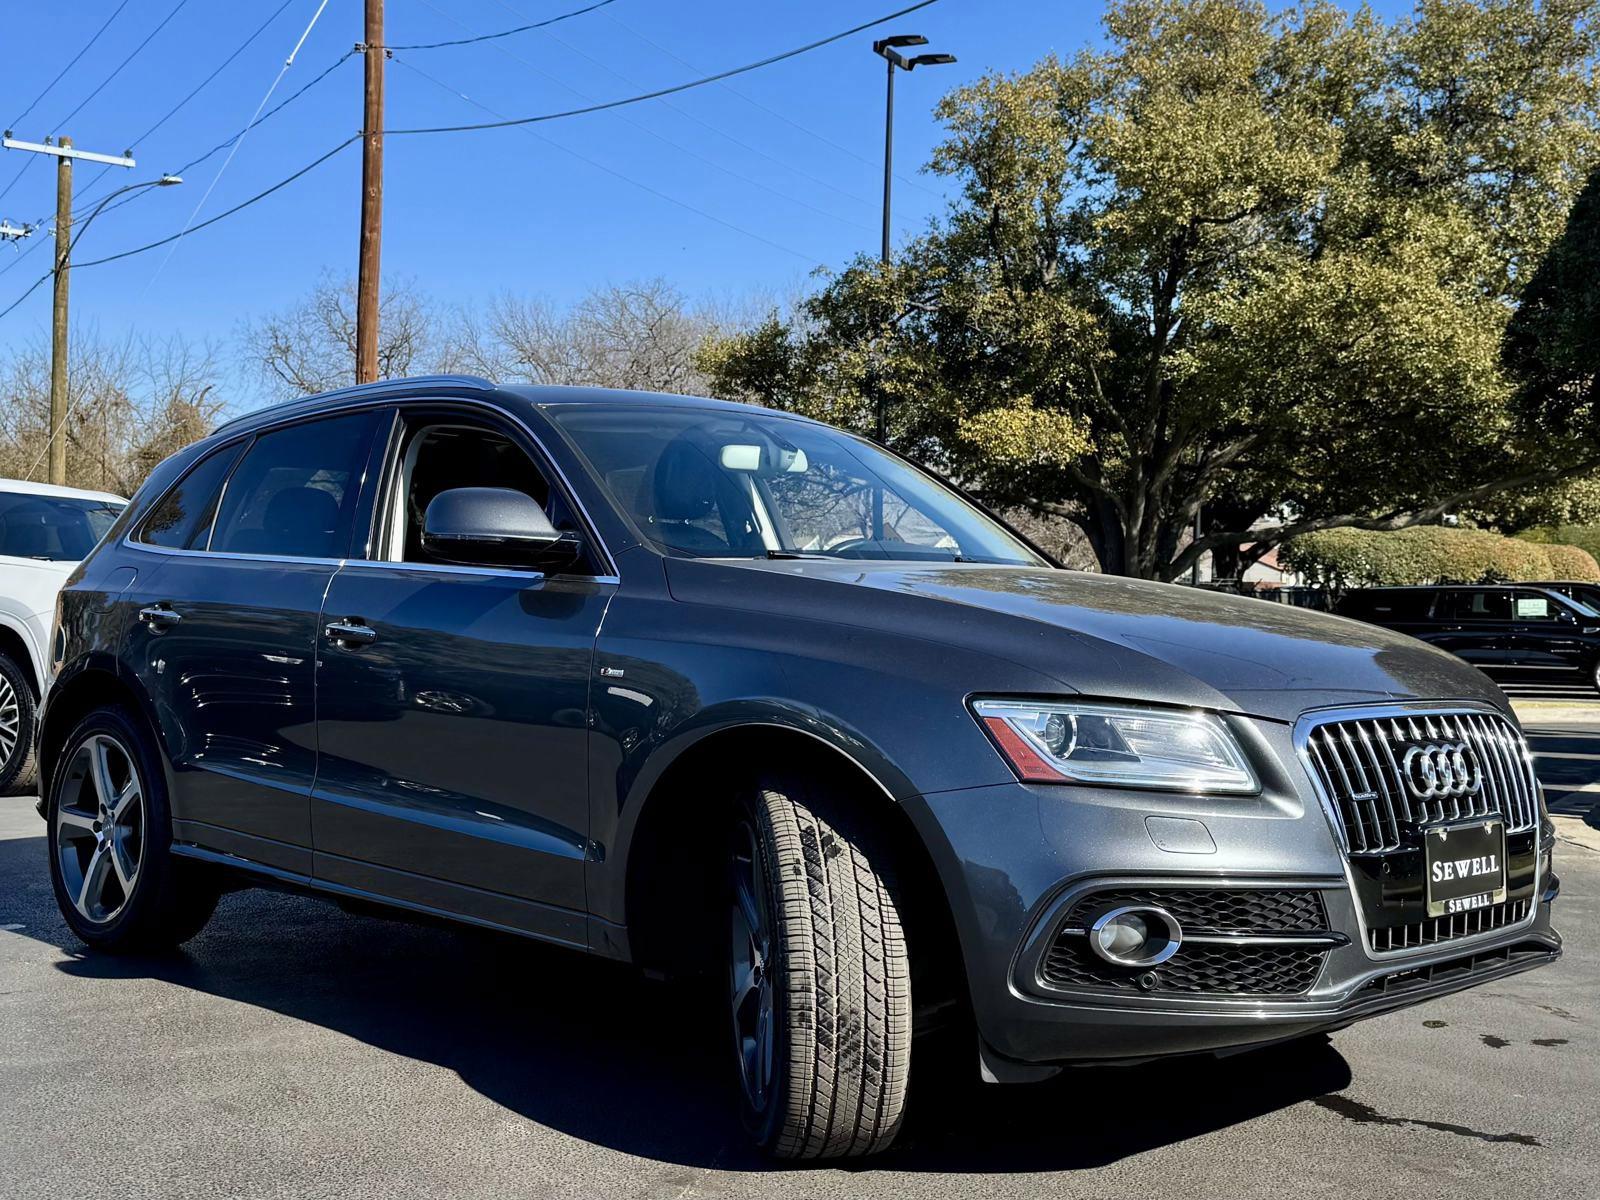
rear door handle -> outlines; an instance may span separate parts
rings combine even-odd
[[[154,632],[163,632],[176,626],[182,619],[182,615],[164,603],[144,607],[139,612],[139,619]]]
[[[329,639],[339,645],[349,648],[354,648],[371,644],[377,639],[377,632],[358,618],[348,618],[341,621],[330,622],[325,627],[325,633]]]

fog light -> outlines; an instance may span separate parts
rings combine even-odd
[[[1096,954],[1108,962],[1127,967],[1149,967],[1165,962],[1175,954],[1181,942],[1181,930],[1175,919],[1163,909],[1152,907],[1121,907],[1109,911],[1096,918],[1089,930],[1089,943]]]

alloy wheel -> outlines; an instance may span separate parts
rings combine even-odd
[[[146,812],[143,786],[131,752],[115,737],[96,733],[80,744],[66,768],[56,809],[55,849],[65,891],[82,918],[96,924],[107,924],[121,912],[133,894],[142,862],[146,836]]]
[[[9,679],[0,673],[0,772],[3,772],[17,750],[21,733],[21,707],[17,693]]]
[[[746,1100],[757,1114],[767,1109],[773,1080],[775,1036],[774,986],[772,976],[772,924],[769,910],[767,882],[754,827],[742,819],[735,827],[732,860],[732,883],[730,965],[730,994],[736,1051]]]

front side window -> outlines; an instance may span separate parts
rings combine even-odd
[[[19,493],[0,493],[0,555],[48,561],[78,561],[87,556],[114,522],[125,506],[108,500]]]
[[[139,540],[151,545],[179,549],[205,548],[208,540],[222,486],[243,448],[242,442],[214,452],[192,468],[155,508],[143,524]]]
[[[672,553],[700,557],[816,556],[833,558],[1043,565],[1043,560],[1005,528],[926,475],[870,443],[830,428],[787,419],[704,408],[656,409],[630,405],[605,408],[575,405],[554,407],[551,415],[571,438],[617,504],[653,542]]]
[[[556,530],[567,531],[580,528],[568,505],[524,449],[501,432],[471,424],[453,422],[419,423],[409,428],[402,446],[388,521],[387,560],[417,563],[442,563],[423,545],[422,534],[427,507],[440,492],[463,487],[503,488],[524,493],[543,508]]]
[[[292,557],[330,559],[343,557],[348,549],[358,493],[371,442],[375,418],[370,412],[309,422],[263,433],[254,439],[226,485],[209,546],[212,551]]]
[[[1561,611],[1553,600],[1549,596],[1538,593],[1519,593],[1513,596],[1514,616],[1517,621],[1553,621],[1558,619]]]

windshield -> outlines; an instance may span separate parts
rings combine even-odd
[[[90,498],[0,492],[0,555],[51,561],[79,561],[88,555],[125,507],[120,503]]]
[[[788,419],[704,409],[629,406],[554,406],[550,413],[577,446],[622,511],[632,517],[644,535],[669,552],[696,557],[806,557],[1044,565],[1042,559],[999,524],[926,475],[866,441],[829,428]]]

